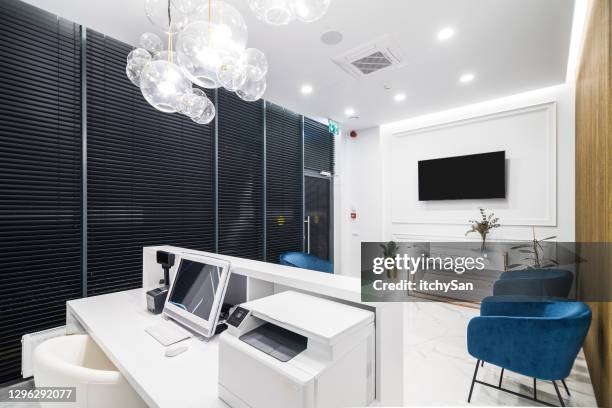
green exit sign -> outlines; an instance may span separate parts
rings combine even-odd
[[[340,133],[340,129],[339,124],[330,119],[329,121],[328,119],[328,131],[332,134],[336,136],[338,136]]]

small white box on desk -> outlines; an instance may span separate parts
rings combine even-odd
[[[233,325],[228,319],[229,329],[220,336],[219,353],[219,396],[233,408],[326,408],[369,405],[374,399],[374,313],[368,310],[297,292],[287,291],[243,304],[241,320]]]

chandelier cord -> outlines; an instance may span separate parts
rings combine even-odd
[[[171,63],[173,62],[172,54],[173,50],[172,38],[171,27],[172,22],[171,5],[171,0],[168,0],[168,6],[167,10],[168,14],[168,25],[169,29],[168,36],[168,62]]]
[[[171,0],[168,0],[167,6],[168,22],[168,26],[170,27],[172,21],[171,8]]]

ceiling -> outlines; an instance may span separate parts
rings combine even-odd
[[[284,27],[269,26],[255,19],[245,0],[226,0],[241,10],[249,29],[249,46],[263,49],[269,60],[268,88],[264,98],[300,113],[316,117],[334,119],[353,129],[363,128],[561,83],[565,80],[570,41],[574,0],[332,0],[327,16],[316,22],[308,24],[296,22]],[[25,0],[30,3],[66,18],[134,45],[142,32],[155,31],[144,14],[144,0]],[[402,65],[357,79],[340,68],[332,59],[386,35],[402,58]],[[328,30],[337,30],[343,34],[344,40],[336,45],[324,45],[319,37]],[[455,36],[442,42],[437,37],[438,31],[452,26]],[[467,84],[459,83],[459,77],[465,73],[474,73],[475,79]],[[309,84],[315,89],[311,95],[300,94],[302,84]],[[351,106],[360,118],[348,119],[343,111]],[[397,103],[393,97],[400,92],[405,93],[407,99]]]

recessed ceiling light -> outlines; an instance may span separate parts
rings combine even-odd
[[[441,41],[447,40],[454,36],[455,32],[453,28],[448,27],[446,28],[445,28],[440,31],[439,32],[437,36],[439,40],[443,40]]]
[[[406,94],[404,93],[399,93],[394,96],[394,100],[397,102],[401,102],[405,100],[406,98]]]
[[[348,108],[346,108],[344,112],[346,116],[348,116],[350,117],[355,115],[355,109],[354,109],[350,107]]]
[[[311,94],[313,92],[313,88],[311,85],[305,84],[300,89],[301,93],[307,95]]]
[[[467,73],[460,76],[459,80],[462,83],[467,83],[471,82],[475,79],[475,75],[471,73]]]

